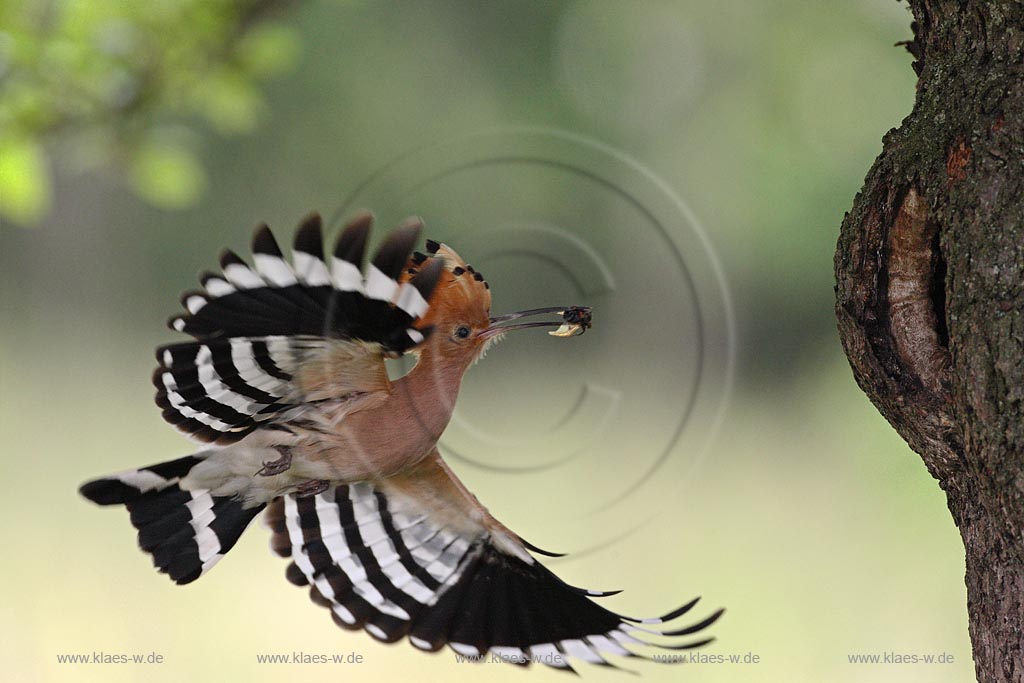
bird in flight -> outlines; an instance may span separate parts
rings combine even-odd
[[[172,317],[168,326],[194,339],[159,347],[153,380],[164,419],[205,445],[189,456],[88,481],[79,492],[98,505],[126,505],[141,546],[159,570],[181,585],[203,576],[229,551],[252,520],[263,511],[274,552],[290,560],[285,576],[294,584],[308,587],[312,601],[329,609],[336,624],[388,643],[407,638],[415,648],[434,652],[447,645],[459,655],[572,670],[571,660],[610,666],[609,656],[650,658],[648,647],[687,651],[712,641],[701,634],[723,611],[679,628],[667,624],[693,609],[697,599],[658,618],[636,619],[606,610],[593,599],[616,593],[570,587],[534,557],[552,554],[535,547],[493,517],[445,463],[436,445],[451,417],[463,375],[489,345],[513,330],[548,326],[556,337],[577,336],[591,326],[589,307],[544,308],[491,317],[489,284],[449,246],[428,240],[425,254],[414,250],[423,224],[410,218],[390,234],[365,268],[363,264],[372,217],[360,212],[341,231],[329,260],[324,256],[320,217],[314,213],[299,224],[289,264],[266,225],[255,230],[252,267],[230,250],[221,254],[221,272],[201,275],[202,289],[183,294],[185,313]],[[414,355],[417,364],[400,379],[389,379],[385,359]],[[558,320],[514,322],[542,314]]]

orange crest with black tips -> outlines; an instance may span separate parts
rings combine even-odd
[[[430,257],[443,260],[444,268],[430,299],[430,307],[425,316],[415,324],[421,329],[444,323],[463,322],[486,328],[490,317],[491,297],[488,284],[482,275],[466,262],[448,245],[427,239],[426,247],[428,254],[417,252],[411,257],[403,274],[403,278],[410,279],[416,275]]]

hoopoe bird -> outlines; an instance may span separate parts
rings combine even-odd
[[[207,573],[235,544],[250,522],[264,510],[274,552],[291,560],[285,574],[294,585],[308,586],[312,601],[329,609],[336,624],[390,644],[406,637],[415,648],[434,652],[447,645],[458,654],[572,670],[570,659],[608,666],[610,656],[649,658],[647,647],[686,650],[712,641],[697,635],[721,616],[721,609],[696,623],[676,628],[654,629],[689,612],[697,599],[658,618],[638,619],[614,613],[592,600],[619,592],[587,590],[568,585],[537,560],[535,555],[558,556],[537,548],[495,519],[447,466],[436,445],[451,417],[463,375],[489,345],[516,328],[555,327],[551,334],[566,337],[583,333],[592,324],[589,307],[543,308],[491,317],[489,284],[449,246],[428,240],[425,253],[413,252],[423,224],[409,219],[389,235],[365,269],[363,263],[372,217],[361,212],[342,230],[329,261],[324,258],[320,216],[310,214],[297,230],[290,264],[265,224],[257,229],[252,244],[254,267],[229,250],[221,254],[221,272],[201,275],[202,289],[181,296],[186,313],[172,317],[168,326],[195,339],[159,347],[153,380],[164,419],[206,445],[192,455],[86,482],[79,491],[95,504],[127,506],[140,545],[159,570],[183,585]],[[408,353],[416,357],[416,365],[401,378],[390,380],[384,361]],[[558,315],[558,321],[512,322],[541,314]]]

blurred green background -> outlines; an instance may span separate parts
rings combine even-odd
[[[389,161],[426,143],[507,126],[543,126],[582,135],[619,149],[661,177],[699,215],[731,293],[737,331],[735,381],[717,436],[701,459],[683,452],[660,474],[658,485],[616,507],[616,524],[639,528],[616,543],[556,564],[570,583],[627,590],[606,603],[624,613],[650,614],[701,593],[710,608],[728,606],[709,652],[758,655],[760,664],[627,664],[655,681],[962,681],[972,678],[960,541],[936,482],[856,388],[838,342],[832,314],[832,254],[838,226],[888,130],[910,110],[915,89],[909,54],[893,44],[909,37],[909,13],[894,0],[661,2],[345,2],[156,0],[145,3],[28,0],[0,3],[0,419],[7,546],[0,576],[7,588],[0,610],[0,648],[6,680],[338,679],[355,680],[525,680],[559,676],[549,671],[456,664],[449,652],[427,657],[405,644],[381,647],[364,634],[343,632],[282,577],[284,564],[268,553],[265,532],[255,526],[212,574],[183,589],[156,575],[134,545],[124,512],[92,508],[74,494],[86,477],[180,456],[190,445],[162,422],[150,399],[151,348],[174,338],[163,326],[182,292],[227,244],[243,252],[252,226],[266,220],[284,235],[312,207],[330,215],[359,184]],[[659,321],[625,331],[598,317],[592,335],[563,344],[542,338],[505,341],[466,381],[467,415],[506,434],[531,428],[553,385],[530,395],[530,373],[542,379],[579,358],[585,367],[656,368],[673,364],[654,341]],[[541,489],[456,461],[454,467],[493,512],[539,545],[572,552],[606,537],[604,518],[586,514],[587,492],[621,476],[614,466],[591,469],[586,478],[555,473]],[[363,654],[359,665],[256,665],[256,654],[295,651]],[[57,654],[97,651],[163,654],[161,665],[58,665]],[[848,654],[951,652],[953,664],[850,665]],[[516,213],[494,195],[465,197],[455,213]],[[514,267],[495,284],[496,309],[521,303]],[[673,397],[653,391],[629,404],[663,411]],[[619,433],[643,454],[648,436],[639,428]],[[444,233],[445,207],[429,206],[422,213]],[[597,236],[624,229],[589,212]],[[621,674],[582,665],[594,680],[621,680]]]

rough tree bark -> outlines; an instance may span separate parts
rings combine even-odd
[[[835,259],[838,330],[858,383],[889,422],[921,457],[944,491],[965,546],[969,621],[977,676],[980,683],[1024,683],[1024,3],[1019,0],[911,0],[914,39],[906,43],[919,78],[913,112],[884,138],[882,151],[843,222]]]

